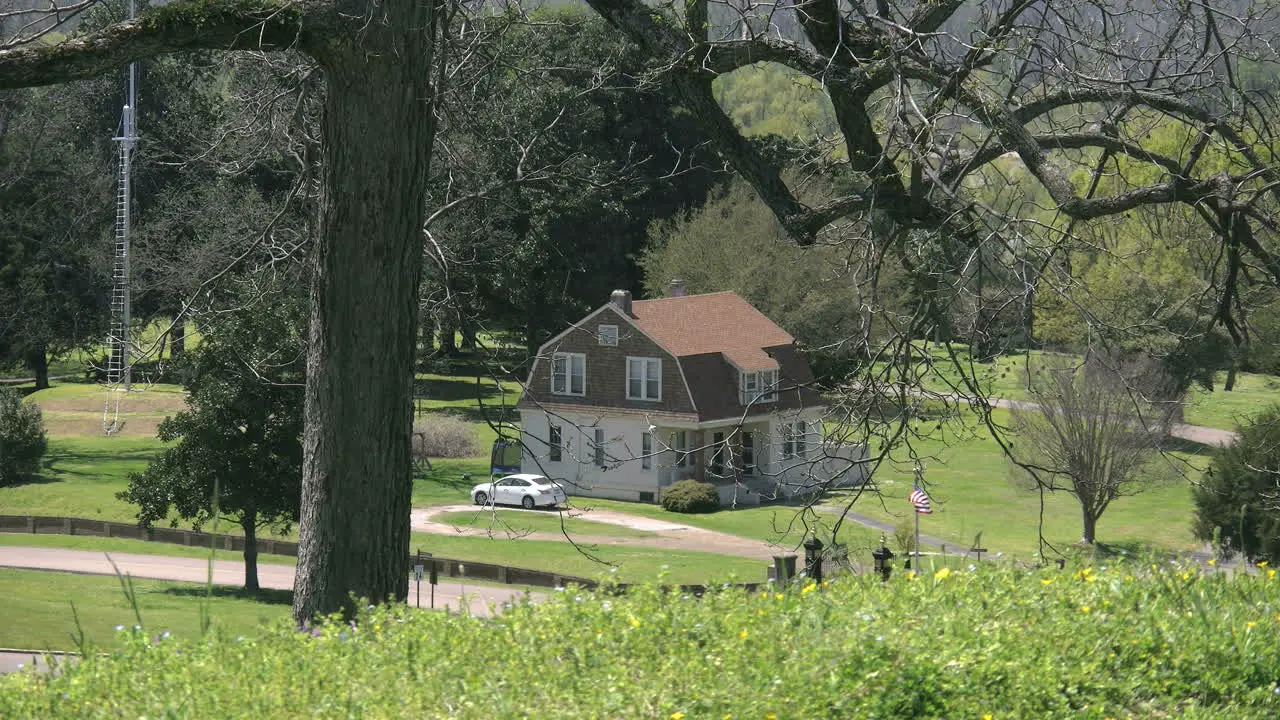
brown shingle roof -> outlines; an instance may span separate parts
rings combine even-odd
[[[716,293],[637,301],[632,303],[632,312],[639,327],[678,357],[715,353],[721,354],[745,371],[776,368],[778,364],[763,348],[793,344],[793,338],[744,299],[732,292]]]

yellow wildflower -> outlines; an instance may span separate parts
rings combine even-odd
[[[632,627],[639,627],[641,623],[633,614],[630,618],[630,623]]]
[[[669,716],[671,720],[682,720],[686,717],[685,713],[677,711],[673,713]]]
[[[1053,579],[1051,578],[1046,578],[1041,580],[1042,585],[1049,585],[1053,583]]]
[[[1206,562],[1211,567],[1216,565],[1216,559],[1210,559]]]
[[[1250,621],[1246,623],[1246,631],[1249,631],[1256,627],[1257,623],[1253,621]]]
[[[803,587],[800,594],[806,594],[812,591],[817,587],[816,583],[810,583]]]
[[[777,720],[777,716],[776,713],[770,712],[765,715],[765,720]]]
[[[990,713],[986,713],[982,716],[982,720],[993,720],[993,715]]]
[[[1091,612],[1091,607],[1087,605],[1084,605],[1080,607],[1080,612],[1087,614]]]
[[[1261,568],[1265,568],[1269,565],[1269,561],[1264,560],[1257,563],[1257,567]]]
[[[745,630],[744,630],[739,633],[740,640],[741,639],[745,639],[749,636],[749,632]]]
[[[780,600],[782,600],[784,596],[782,593],[778,593],[776,594],[775,595],[775,599]]]
[[[1276,577],[1277,571],[1274,569],[1267,569],[1267,575],[1268,579],[1273,579]]]
[[[947,578],[951,573],[950,568],[945,567],[938,570],[935,574],[935,580],[943,580]]]

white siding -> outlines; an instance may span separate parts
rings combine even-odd
[[[654,458],[653,467],[647,470],[642,467],[641,456],[642,434],[648,431],[648,423],[642,418],[562,415],[550,416],[538,410],[521,410],[522,438],[526,447],[521,471],[540,473],[560,481],[570,495],[640,501],[642,492],[652,493],[654,501],[658,498],[659,474],[666,452]],[[561,462],[554,462],[549,459],[548,436],[551,423],[562,426]],[[602,428],[605,441],[605,468],[595,465],[594,436],[596,428]]]

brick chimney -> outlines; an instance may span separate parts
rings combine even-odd
[[[610,302],[617,307],[628,316],[633,316],[632,309],[632,295],[630,291],[624,290],[614,290],[611,294]]]
[[[680,279],[672,279],[669,284],[669,297],[682,297],[686,296],[685,280]]]

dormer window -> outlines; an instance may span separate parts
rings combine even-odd
[[[616,347],[618,344],[619,330],[617,325],[600,325],[597,332],[598,342],[600,346],[605,346]]]
[[[626,397],[630,400],[661,401],[661,360],[656,358],[628,357],[626,364]]]
[[[552,362],[551,385],[552,394],[565,395],[581,396],[585,395],[585,369],[586,355],[578,353],[554,353]]]
[[[778,370],[766,370],[755,372],[744,372],[740,374],[740,386],[741,404],[745,406],[755,403],[775,402],[777,398],[777,384]]]

